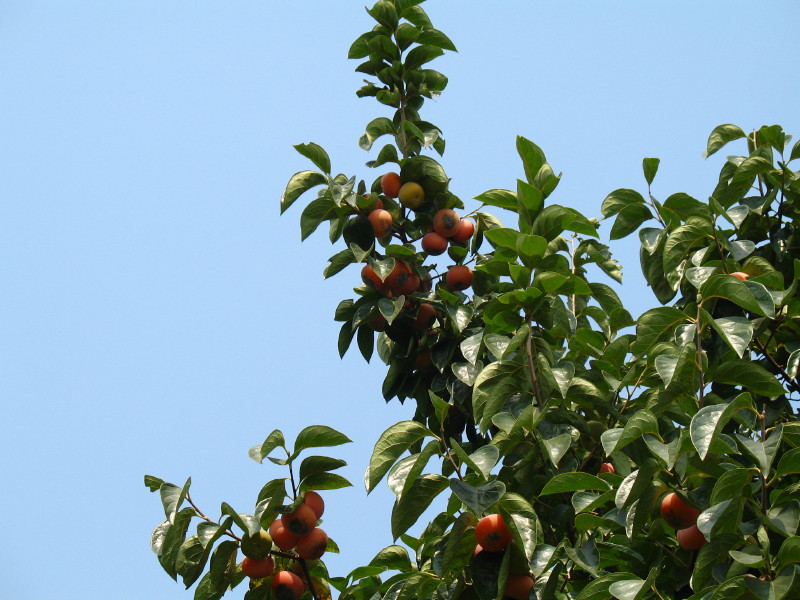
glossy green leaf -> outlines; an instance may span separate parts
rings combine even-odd
[[[649,186],[653,181],[658,169],[660,162],[660,158],[644,158],[642,163],[644,175]]]
[[[381,434],[374,448],[364,478],[367,493],[371,492],[391,467],[412,444],[425,437],[435,437],[430,430],[415,421],[402,421],[391,426]]]
[[[703,245],[712,240],[712,231],[708,222],[701,219],[693,218],[689,222],[673,231],[667,238],[665,243],[663,259],[663,268],[665,273],[669,273],[675,271],[691,249]]]
[[[690,425],[690,437],[701,459],[705,459],[711,448],[712,443],[725,425],[734,415],[737,411],[746,408],[752,408],[752,400],[749,393],[739,394],[730,404],[716,404],[703,407],[693,416]]]
[[[306,170],[294,174],[290,179],[281,197],[280,204],[280,210],[281,214],[286,210],[305,192],[317,186],[325,184],[327,180],[323,174],[315,171]]]
[[[625,208],[645,204],[645,200],[639,192],[631,189],[617,189],[609,194],[603,201],[601,207],[601,212],[604,218],[607,218],[617,214]]]
[[[592,490],[605,491],[611,489],[611,485],[602,478],[586,473],[573,472],[571,473],[561,473],[555,476],[546,483],[540,494],[541,496],[566,492],[570,492]]]
[[[323,148],[315,143],[311,142],[306,144],[298,144],[293,147],[301,154],[312,161],[323,173],[330,174],[331,168],[330,158]]]
[[[786,505],[779,507],[774,507],[768,510],[767,515],[768,522],[772,529],[786,536],[792,536],[796,535],[800,524],[800,502],[796,500],[792,500]]]
[[[740,359],[751,342],[753,334],[753,326],[750,320],[744,317],[726,317],[715,319],[710,319],[710,315],[706,313],[714,330],[718,333],[730,348],[734,350]]]
[[[509,397],[517,392],[524,391],[525,383],[524,365],[516,362],[497,361],[490,364],[482,370],[475,380],[472,402],[476,422],[479,424],[481,431],[486,431],[491,423],[491,417],[500,410]]]
[[[456,479],[451,479],[449,483],[450,488],[467,508],[476,516],[480,516],[487,511],[498,502],[506,491],[506,487],[502,482],[495,480],[480,486],[472,486],[463,481]]]
[[[649,208],[643,204],[632,204],[622,208],[617,215],[609,236],[611,240],[622,239],[635,231],[645,222],[654,217]]]
[[[745,137],[743,130],[737,126],[730,124],[723,124],[714,128],[708,139],[705,155],[707,157],[712,155],[731,141]]]
[[[413,526],[424,511],[439,494],[448,487],[448,479],[438,474],[426,474],[414,480],[410,488],[396,501],[392,511],[391,523],[392,535],[395,540]]]
[[[713,379],[718,382],[741,386],[757,394],[768,396],[777,396],[784,393],[784,389],[781,383],[768,371],[758,364],[742,360],[730,360],[720,365],[713,373]]]

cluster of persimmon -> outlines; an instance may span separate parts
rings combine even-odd
[[[499,553],[504,551],[513,542],[513,536],[500,514],[490,514],[480,519],[476,525],[475,530],[476,545],[473,556],[477,556],[483,552]],[[509,571],[503,591],[504,595],[515,600],[528,600],[532,588],[535,582],[529,571],[529,566],[523,553],[519,552],[524,560],[518,561],[514,560],[515,549],[512,545],[512,559],[509,566]],[[515,564],[519,561],[523,564]]]
[[[663,519],[671,526],[676,529],[676,536],[680,547],[685,550],[698,550],[706,544],[707,540],[696,524],[697,519],[701,511],[685,502],[678,494],[671,492],[664,497],[660,505],[660,513]]]
[[[451,242],[466,243],[475,233],[475,224],[471,219],[461,218],[453,209],[445,208],[436,212],[428,232],[421,239],[422,250],[429,255],[436,256],[443,254]],[[381,280],[368,265],[362,271],[362,278],[365,283],[390,296],[395,296],[430,290],[429,273],[427,279],[427,286],[407,263],[398,260],[396,267],[385,280]],[[403,207],[417,211],[425,201],[425,189],[418,183],[413,181],[403,182],[398,173],[392,172],[383,175],[380,180],[381,192],[387,197],[397,199]],[[384,238],[392,233],[394,223],[391,213],[385,209],[381,199],[377,198],[369,208],[368,218],[376,238]],[[466,265],[454,265],[448,269],[444,282],[451,291],[462,291],[472,286],[473,279],[472,270]]]
[[[242,537],[241,548],[245,557],[241,563],[242,573],[253,579],[272,577],[271,586],[273,593],[278,600],[298,600],[306,590],[303,571],[297,573],[291,568],[277,571],[273,555],[275,547],[284,552],[292,552],[302,560],[317,560],[325,553],[328,543],[328,536],[317,524],[324,511],[324,501],[317,492],[309,491],[304,494],[303,502],[294,511],[284,514],[270,525],[269,531],[261,530],[255,535]]]

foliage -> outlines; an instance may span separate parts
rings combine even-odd
[[[320,188],[300,214],[303,240],[327,221],[331,242],[343,247],[327,261],[326,278],[368,263],[384,285],[362,285],[336,308],[342,356],[354,341],[367,361],[376,353],[388,368],[382,389],[385,400],[414,401],[414,418],[393,425],[378,438],[365,475],[367,493],[385,479],[396,497],[390,522],[395,543],[344,577],[329,577],[322,564],[314,568],[348,600],[390,599],[489,600],[502,598],[509,574],[529,573],[536,579],[530,598],[590,600],[798,598],[800,551],[800,426],[792,402],[800,391],[800,249],[800,178],[788,165],[800,157],[800,149],[777,124],[748,133],[733,125],[719,125],[708,138],[707,156],[738,140],[747,152],[728,158],[707,202],[676,192],[661,202],[650,193],[659,159],[643,159],[646,194],[628,188],[610,192],[599,208],[614,240],[639,233],[641,269],[659,304],[634,320],[612,288],[594,276],[621,281],[621,269],[599,237],[600,222],[548,200],[561,180],[532,141],[516,138],[524,176],[508,189],[491,189],[476,196],[475,231],[465,242],[450,240],[446,257],[475,271],[471,295],[445,285],[446,265],[418,248],[439,210],[465,208],[449,188],[449,178],[433,154],[444,154],[443,132],[419,116],[425,99],[441,94],[448,79],[427,64],[455,46],[429,20],[419,0],[380,0],[367,12],[378,23],[354,42],[348,56],[362,61],[356,70],[370,77],[357,95],[375,98],[393,112],[369,121],[359,144],[366,150],[388,135],[369,167],[396,164],[402,181],[421,184],[426,200],[414,211],[382,193],[380,173],[372,183],[332,172],[328,153],[313,142],[295,146],[316,168],[292,175],[281,200],[282,213],[311,189]],[[311,455],[300,462],[298,482],[291,471],[301,451],[348,441],[332,429],[317,425],[303,431],[291,450],[276,430],[250,456],[290,468],[291,495],[280,478],[262,488],[254,515],[240,514],[224,503],[216,523],[192,505],[187,489],[146,477],[150,491],[160,491],[167,519],[153,533],[153,548],[166,572],[191,586],[211,561],[194,597],[214,599],[241,581],[234,526],[250,534],[299,504],[303,491],[350,485],[334,472],[343,462]],[[695,522],[706,542],[698,551],[681,549],[676,533],[660,515],[660,501],[671,491],[700,512]],[[500,513],[514,536],[503,553],[475,552],[475,523],[486,513]],[[392,217],[392,233],[376,240],[367,216],[379,200]],[[414,284],[399,295],[387,282],[401,262]],[[431,504],[444,509],[414,537],[409,532]],[[246,598],[269,597],[268,587],[253,582]],[[200,519],[196,535],[186,538],[191,520]],[[421,319],[424,305],[434,308],[432,320]],[[507,226],[489,209],[506,215]],[[287,458],[270,456],[282,447]]]

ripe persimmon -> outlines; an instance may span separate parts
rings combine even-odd
[[[749,274],[742,272],[734,272],[730,274],[735,277],[741,281],[743,281],[747,280],[750,276]]]
[[[380,278],[370,264],[365,264],[361,272],[361,276],[362,280],[367,286],[372,287],[380,291],[384,292],[388,290],[388,286]]]
[[[421,282],[420,277],[416,273],[412,271],[407,278],[405,283],[399,286],[395,291],[396,295],[406,295],[411,294],[415,292],[419,286]]]
[[[383,209],[384,207],[382,200],[375,194],[364,194],[363,197],[369,201],[362,207],[362,203],[358,202],[358,206],[368,214],[374,210],[379,209]]]
[[[613,464],[608,462],[605,462],[600,465],[599,472],[599,474],[608,473],[614,474],[615,473],[615,469]]]
[[[269,532],[275,545],[281,550],[286,551],[293,549],[296,545],[299,537],[291,533],[283,524],[282,519],[277,519],[270,525]]]
[[[534,579],[530,575],[524,574],[515,574],[509,573],[506,582],[503,593],[507,596],[515,600],[528,600],[530,592],[534,585]]]
[[[272,575],[274,571],[274,561],[270,555],[260,559],[254,559],[246,556],[241,563],[242,571],[245,575],[251,578],[263,578]]]
[[[460,224],[455,234],[453,234],[452,239],[457,242],[465,242],[471,238],[475,230],[475,226],[473,222],[469,219],[461,219]]]
[[[298,600],[305,591],[306,586],[300,577],[291,571],[286,570],[276,573],[272,580],[271,587],[273,595],[279,600]]]
[[[437,256],[443,254],[447,249],[448,239],[434,231],[423,236],[421,243],[423,251],[431,255]]]
[[[477,524],[475,530],[476,541],[484,550],[492,552],[497,552],[506,548],[512,539],[512,535],[500,514],[491,514],[481,519]]]
[[[434,231],[445,238],[450,238],[458,231],[461,225],[461,221],[458,214],[453,209],[441,209],[435,214],[433,223]]]
[[[307,491],[305,493],[303,502],[313,510],[318,520],[323,516],[325,506],[324,501],[318,493],[314,491]]]
[[[665,496],[660,505],[660,513],[663,519],[675,529],[683,529],[688,528],[695,524],[698,517],[701,511],[689,505],[679,496],[676,493],[672,492]]]
[[[696,524],[695,524],[690,527],[678,530],[676,534],[679,545],[683,550],[698,550],[704,546],[707,542],[705,537]]]
[[[291,533],[299,538],[307,535],[310,531],[316,527],[317,517],[313,509],[305,504],[301,504],[292,512],[281,515],[281,521],[286,529]]]
[[[418,353],[415,358],[415,368],[419,371],[423,371],[423,372],[432,370],[434,367],[432,360],[431,351],[429,348],[425,348]]]
[[[396,261],[394,267],[384,282],[386,289],[396,296],[403,295],[414,290],[416,286],[408,292],[404,291],[408,289],[409,281],[413,273],[410,266],[405,261]],[[417,280],[417,285],[420,283]]]
[[[402,185],[402,182],[399,174],[395,172],[390,172],[383,175],[380,183],[383,194],[391,198],[396,198]]]
[[[427,272],[421,280],[420,284],[417,289],[417,291],[422,292],[429,292],[432,288],[432,277],[430,273],[431,272]]]
[[[392,225],[393,220],[391,214],[387,211],[383,209],[376,209],[369,213],[368,217],[372,225],[374,234],[378,238],[385,237],[391,233]]]
[[[451,290],[464,290],[470,287],[473,282],[473,274],[471,269],[465,265],[456,265],[449,268],[446,277],[446,285]]]
[[[366,325],[371,329],[376,332],[381,332],[385,330],[388,323],[383,315],[379,312],[372,317],[366,321]]]
[[[437,317],[436,309],[431,304],[425,303],[421,303],[418,308],[417,315],[414,321],[415,327],[423,331],[430,329]]]
[[[328,537],[324,530],[320,528],[315,528],[306,535],[300,538],[297,544],[296,551],[301,558],[312,560],[319,559],[326,551],[328,543]]]

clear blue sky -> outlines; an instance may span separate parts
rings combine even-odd
[[[328,493],[326,529],[344,551],[327,561],[333,574],[344,574],[391,542],[388,517],[391,498],[383,486],[368,498],[359,482],[373,443],[386,425],[412,415],[412,407],[384,403],[379,393],[384,367],[365,364],[355,352],[338,360],[333,309],[358,283],[357,268],[324,282],[320,273],[334,250],[323,233],[300,245],[298,206],[279,219],[278,200],[290,175],[308,165],[290,146],[314,140],[330,151],[335,169],[372,180],[357,140],[368,120],[385,113],[374,101],[355,98],[361,79],[345,56],[352,39],[372,25],[360,1],[6,0],[0,4],[0,380],[3,432],[0,438],[1,511],[8,529],[0,549],[0,597],[14,600],[175,599],[192,597],[163,573],[149,549],[149,532],[163,517],[158,499],[141,485],[146,472],[180,483],[191,474],[195,499],[212,515],[224,499],[242,511],[250,511],[261,484],[281,472],[249,461],[245,452],[278,426],[292,438],[304,425],[327,422],[356,441],[340,450],[355,488]],[[645,155],[663,159],[653,192],[660,198],[680,190],[705,199],[725,157],[701,158],[711,128],[727,121],[748,129],[777,122],[799,135],[796,22],[800,21],[798,2],[617,2],[430,0],[424,7],[461,50],[433,64],[451,78],[447,91],[422,114],[442,128],[448,143],[443,161],[455,192],[466,201],[488,188],[514,186],[522,171],[513,146],[518,133],[538,142],[564,180],[552,199],[596,217],[605,194],[621,186],[644,190],[640,164]],[[621,293],[636,315],[649,306],[634,244],[614,244],[627,278]],[[228,596],[241,599],[243,587]]]

